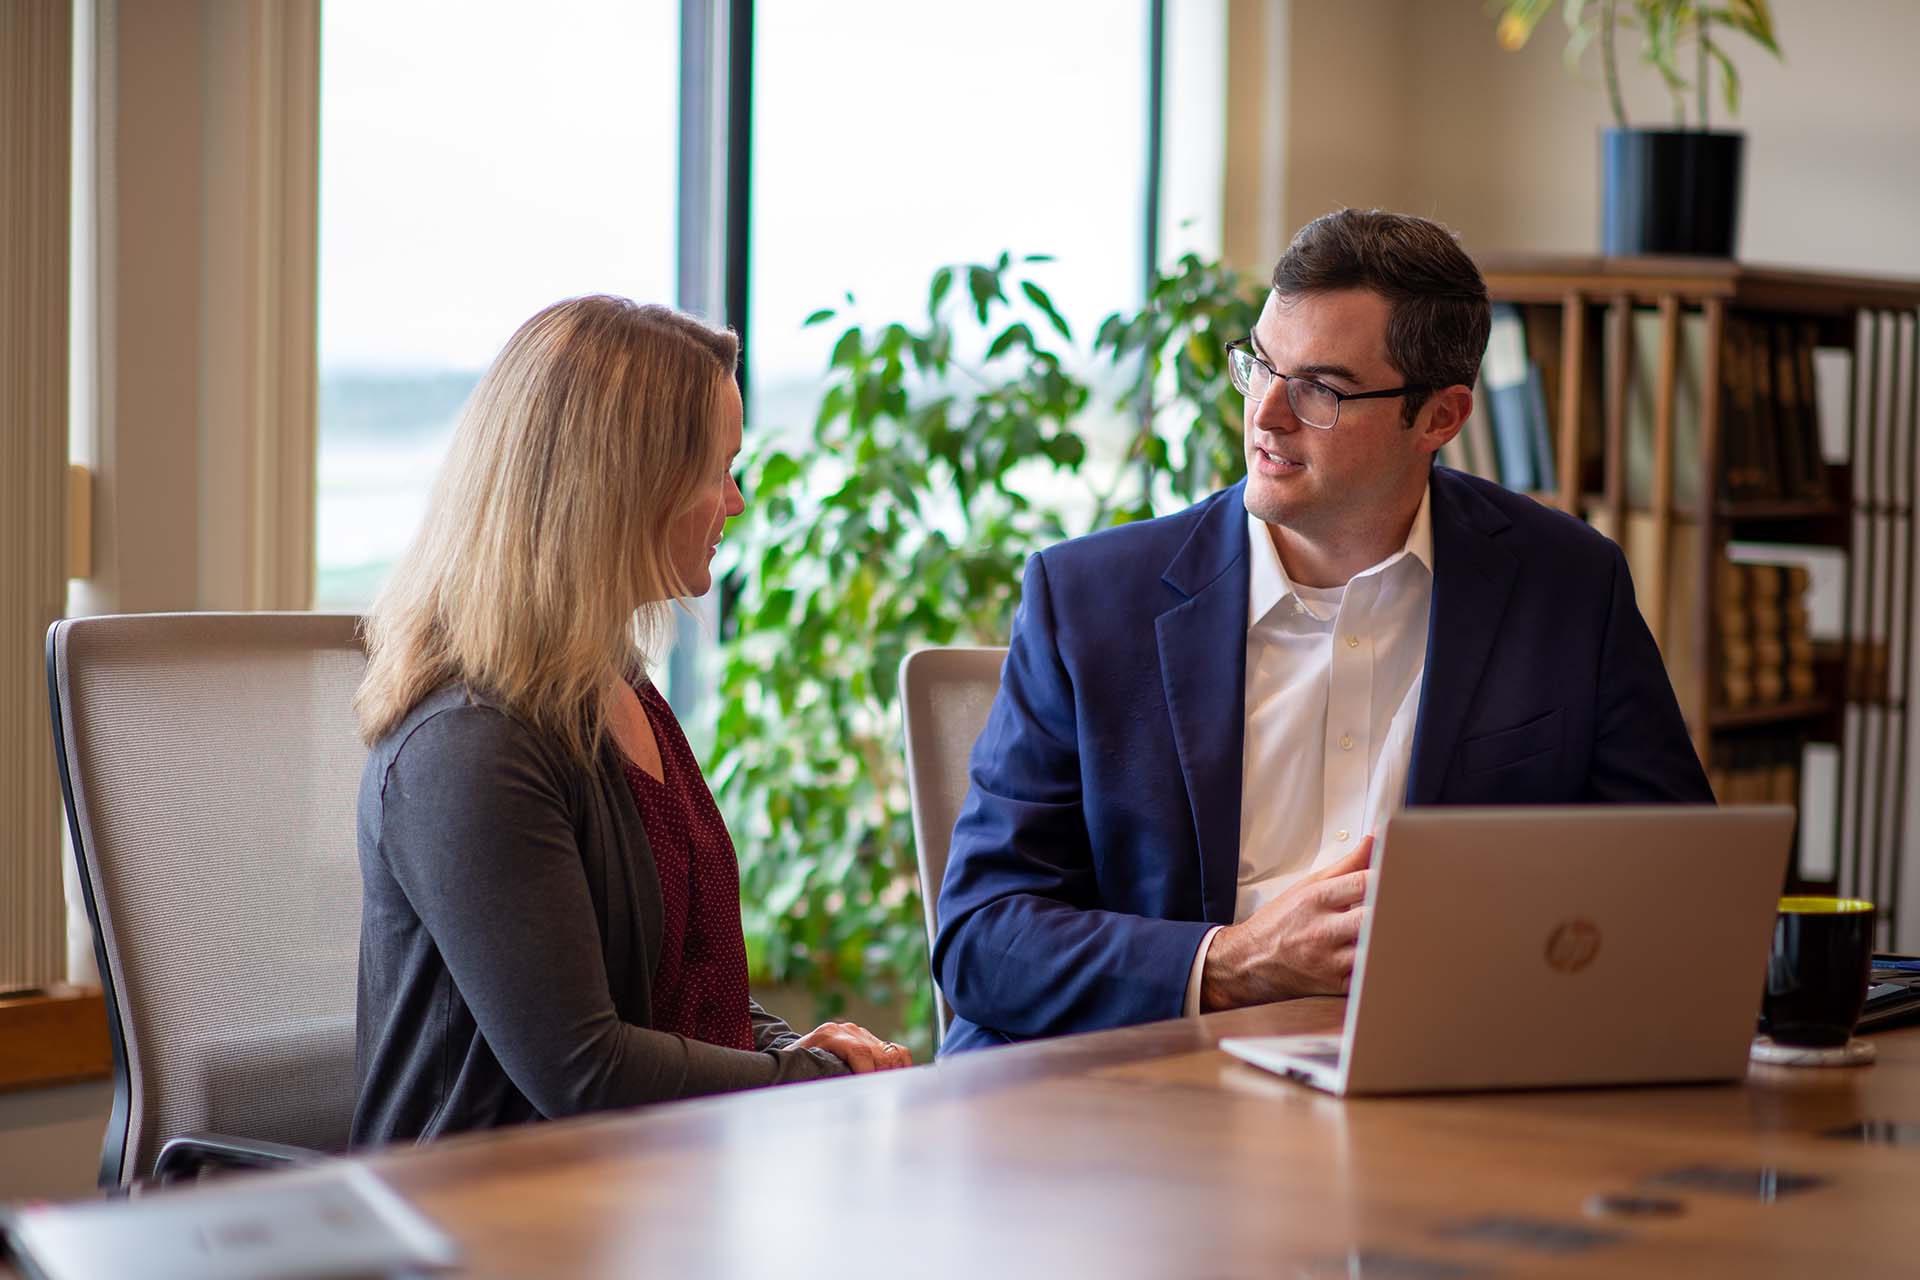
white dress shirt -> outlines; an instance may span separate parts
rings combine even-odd
[[[1239,923],[1308,874],[1349,854],[1366,835],[1376,833],[1403,802],[1423,678],[1432,591],[1431,494],[1423,497],[1403,548],[1336,588],[1309,588],[1289,581],[1265,522],[1248,513],[1250,569],[1239,858],[1234,920]],[[1186,1013],[1198,1013],[1203,964],[1218,927],[1206,934],[1195,955],[1187,987]]]

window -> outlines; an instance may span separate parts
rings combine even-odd
[[[486,364],[518,325],[544,305],[569,295],[602,291],[669,303],[674,300],[680,7],[676,0],[552,0],[535,7],[503,0],[394,4],[379,0],[328,0],[323,12],[321,105],[320,404],[316,608],[353,609],[367,605],[417,527],[457,412]]]
[[[990,261],[1002,251],[1055,256],[1041,275],[1084,353],[1101,318],[1118,309],[1137,307],[1144,286],[1148,75],[1148,8],[1102,0],[983,0],[967,6],[905,6],[883,0],[785,0],[756,10],[749,423],[755,431],[809,424],[837,325],[801,330],[804,317],[853,293],[861,317],[883,321],[922,315],[931,273],[945,262]]]

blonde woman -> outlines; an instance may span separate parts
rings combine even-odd
[[[524,324],[495,359],[465,409],[421,530],[365,622],[371,662],[355,704],[370,753],[359,796],[358,840],[364,887],[358,1018],[358,1095],[352,1144],[425,1140],[452,1132],[907,1064],[906,1052],[851,1024],[829,1024],[801,1037],[749,998],[733,846],[676,720],[644,672],[673,600],[704,594],[726,519],[744,508],[730,471],[742,437],[734,338],[675,312],[607,296],[556,303]]]

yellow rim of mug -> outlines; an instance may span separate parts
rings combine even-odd
[[[1832,915],[1869,913],[1875,910],[1873,902],[1859,899],[1817,896],[1784,896],[1779,901],[1779,911],[1783,913]]]

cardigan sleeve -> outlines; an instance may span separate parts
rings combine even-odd
[[[763,1008],[757,1001],[749,999],[749,1015],[755,1048],[761,1051],[783,1049],[801,1038],[801,1033],[797,1032],[785,1020]]]
[[[464,705],[440,711],[415,727],[395,754],[381,783],[378,850],[427,931],[484,1039],[513,1084],[543,1116],[553,1117],[845,1073],[844,1063],[824,1052],[728,1049],[623,1022],[616,1013],[560,765],[523,725],[490,706]]]

